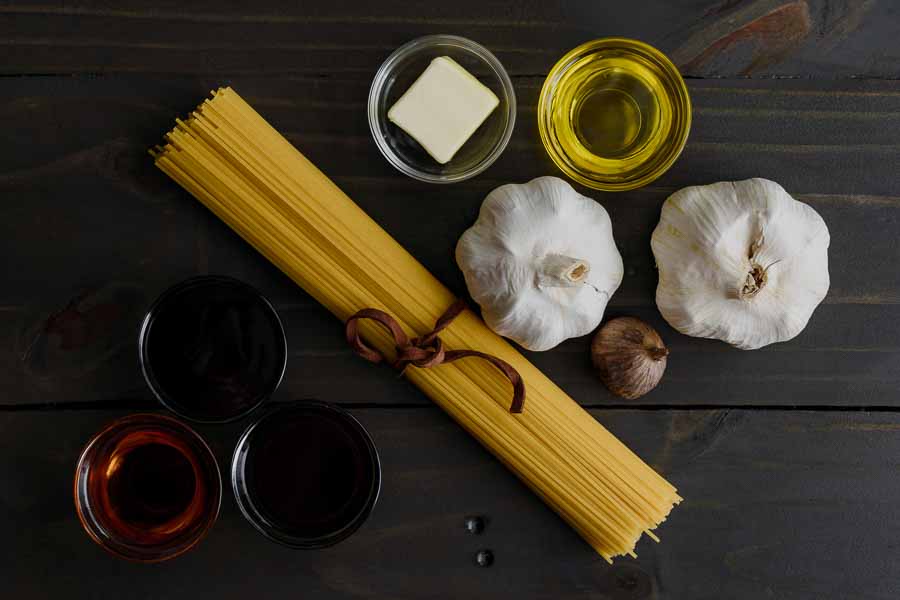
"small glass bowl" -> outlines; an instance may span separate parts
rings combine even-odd
[[[83,528],[96,543],[115,556],[137,562],[150,563],[168,560],[190,550],[204,538],[217,520],[222,496],[222,481],[216,458],[206,442],[193,430],[176,419],[161,414],[134,414],[115,420],[91,438],[84,448],[77,462],[74,485],[76,511]],[[127,507],[113,501],[111,471],[123,471],[131,453],[152,446],[160,446],[173,450],[191,470],[193,495],[187,506],[163,522],[141,523],[122,518],[124,508],[134,511],[135,506],[158,513],[160,497],[165,497],[163,491],[155,487],[149,490],[135,488],[133,479],[129,479],[130,485],[119,485],[120,494],[129,494]],[[171,454],[168,462],[153,464],[138,473],[145,476],[148,468],[154,470],[157,476],[175,484],[181,483],[172,474]],[[150,498],[140,497],[149,492]]]
[[[251,413],[274,394],[283,379],[287,358],[287,340],[283,325],[275,308],[263,294],[247,283],[226,276],[204,275],[185,280],[164,291],[150,307],[141,326],[138,343],[140,365],[147,385],[163,406],[185,419],[201,423],[224,423],[237,420]],[[225,364],[209,375],[208,386],[200,386],[198,366],[200,360]],[[169,368],[177,362],[182,372],[179,377],[158,369],[160,356],[168,360]],[[192,323],[187,329],[173,325],[186,320]]]
[[[379,497],[382,481],[381,463],[374,441],[360,422],[348,412],[332,404],[311,399],[275,407],[246,428],[235,447],[231,467],[232,489],[240,511],[253,527],[271,540],[295,549],[319,549],[333,545],[351,536],[368,518]],[[354,491],[344,504],[330,507],[336,516],[334,522],[325,527],[321,524],[307,522],[304,526],[292,525],[266,509],[266,498],[257,492],[258,478],[256,471],[268,471],[266,489],[273,490],[272,482],[277,481],[279,496],[293,506],[292,498],[302,487],[297,479],[310,478],[305,484],[324,494],[315,479],[328,471],[332,478],[345,477],[345,483],[352,481]],[[358,467],[355,472],[343,472],[334,458],[351,453]],[[312,427],[321,432],[331,432],[312,435]],[[289,450],[284,447],[285,440],[291,440]],[[303,515],[300,521],[310,516]]]
[[[541,90],[537,112],[541,140],[552,160],[572,179],[591,188],[607,191],[625,191],[646,185],[661,176],[678,158],[687,140],[691,123],[691,104],[686,85],[677,68],[662,52],[640,41],[623,38],[602,38],[578,46],[562,57],[550,71]]]
[[[394,51],[381,66],[377,72],[371,86],[368,99],[368,120],[371,132],[380,151],[394,167],[412,178],[431,183],[453,183],[471,178],[487,169],[501,154],[509,142],[515,124],[516,100],[512,82],[499,60],[484,47],[466,38],[449,35],[430,35],[413,40]],[[434,160],[416,141],[388,119],[387,112],[424,71],[433,59],[443,56],[450,57],[490,89],[499,98],[499,104],[450,161],[443,165]]]

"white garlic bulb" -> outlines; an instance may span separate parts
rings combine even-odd
[[[651,245],[660,272],[656,299],[661,315],[677,330],[691,336],[720,339],[742,349],[754,349],[793,338],[803,330],[816,306],[824,299],[829,287],[828,259],[829,231],[820,215],[811,207],[794,199],[777,183],[762,178],[735,182],[725,182],[685,188],[671,195],[663,205],[660,221],[652,236]]]
[[[547,176],[535,179],[525,184],[506,184],[492,191],[483,202],[476,223],[461,236],[456,249],[456,260],[464,274],[469,293],[480,306],[487,325],[498,334],[512,339],[527,349],[540,351],[553,348],[565,339],[588,334],[599,325],[609,299],[621,283],[623,272],[622,259],[615,245],[609,216],[601,205],[577,192],[562,179]]]

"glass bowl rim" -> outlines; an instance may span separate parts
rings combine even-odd
[[[278,390],[286,371],[288,350],[287,345],[287,338],[283,323],[276,309],[269,299],[252,285],[238,279],[221,275],[197,275],[174,284],[163,291],[152,303],[146,313],[140,327],[138,339],[138,351],[141,370],[146,384],[161,405],[180,417],[195,423],[208,424],[224,424],[242,419],[254,411],[269,399]],[[163,388],[156,379],[149,364],[147,343],[152,326],[162,306],[178,294],[193,287],[207,284],[223,284],[239,288],[247,292],[261,303],[272,318],[276,326],[275,330],[280,339],[279,349],[280,361],[277,374],[256,402],[241,412],[225,418],[206,418],[184,411]]]
[[[367,108],[369,129],[378,149],[391,165],[406,175],[423,182],[443,184],[464,181],[481,173],[493,164],[505,150],[511,138],[515,126],[517,106],[515,91],[511,79],[499,59],[485,47],[465,37],[445,34],[435,34],[416,38],[402,45],[389,55],[378,69],[369,89]],[[457,173],[443,174],[433,174],[417,169],[401,159],[391,148],[380,133],[380,125],[386,118],[386,114],[381,116],[378,105],[386,84],[399,61],[423,50],[442,44],[457,46],[469,51],[486,63],[492,70],[499,81],[504,93],[506,104],[506,124],[502,134],[489,154],[471,168]]]
[[[542,144],[555,165],[573,180],[588,187],[602,191],[626,191],[638,188],[653,182],[668,170],[681,154],[689,137],[692,121],[692,105],[686,82],[677,67],[665,53],[650,44],[636,39],[623,37],[603,37],[585,42],[575,47],[560,58],[549,71],[540,90],[537,111],[538,128]],[[568,72],[577,59],[609,48],[619,48],[632,53],[637,52],[657,62],[665,74],[675,85],[678,95],[673,103],[680,112],[680,124],[683,131],[677,143],[667,147],[663,160],[653,169],[623,181],[613,181],[598,178],[577,168],[565,157],[560,155],[550,140],[550,126],[548,122],[556,85],[559,79]]]
[[[220,467],[214,452],[204,438],[191,427],[177,418],[166,414],[143,412],[122,416],[108,422],[92,435],[82,449],[77,460],[74,479],[74,498],[77,516],[84,530],[92,540],[113,556],[138,563],[158,563],[175,558],[194,548],[207,536],[218,519],[221,509],[222,496],[224,491]],[[154,555],[143,556],[126,543],[120,543],[104,534],[103,529],[92,515],[90,504],[84,501],[88,498],[87,487],[88,460],[92,452],[102,440],[118,430],[126,431],[130,428],[148,424],[152,426],[168,426],[184,434],[198,453],[213,467],[214,479],[210,492],[215,498],[214,508],[208,516],[202,528],[181,547]]]
[[[383,474],[379,452],[368,430],[348,411],[333,403],[311,399],[304,399],[273,406],[247,426],[239,438],[233,451],[230,469],[232,491],[237,505],[244,518],[258,531],[270,540],[290,548],[299,549],[322,549],[336,544],[348,538],[362,526],[371,514],[381,494]],[[247,459],[242,454],[256,430],[263,422],[286,414],[309,410],[332,413],[350,425],[361,437],[367,449],[372,466],[372,486],[362,508],[348,523],[338,530],[316,537],[301,537],[281,532],[265,524],[265,518],[254,505],[244,484],[246,480],[244,473]]]

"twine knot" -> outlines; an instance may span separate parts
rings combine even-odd
[[[466,357],[478,357],[489,362],[501,371],[513,386],[513,397],[509,412],[520,413],[523,407],[525,395],[524,383],[519,373],[508,363],[494,356],[473,350],[446,350],[438,334],[466,309],[465,302],[457,299],[436,322],[434,328],[428,334],[410,339],[393,317],[384,311],[371,308],[362,309],[350,317],[345,324],[345,332],[348,343],[359,356],[376,364],[387,359],[379,351],[367,345],[361,338],[359,332],[359,321],[365,319],[373,320],[387,329],[394,339],[396,354],[392,366],[402,372],[409,365],[421,368],[430,368]]]

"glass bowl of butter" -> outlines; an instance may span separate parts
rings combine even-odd
[[[430,183],[451,183],[466,180],[484,171],[499,157],[509,142],[515,123],[516,101],[512,82],[499,60],[483,46],[465,38],[448,35],[432,35],[416,39],[400,47],[388,57],[377,72],[370,89],[368,101],[368,121],[374,139],[380,151],[393,166],[410,177]]]

